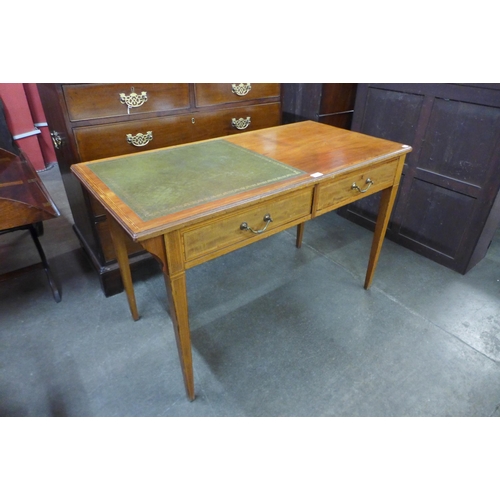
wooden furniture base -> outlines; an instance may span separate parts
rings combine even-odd
[[[163,271],[187,397],[191,400],[195,398],[185,272],[188,269],[297,225],[296,245],[300,247],[306,221],[373,193],[381,192],[381,202],[364,285],[367,289],[372,282],[391,212],[396,196],[405,158],[411,147],[312,122],[302,122],[243,134],[239,136],[179,147],[175,152],[172,148],[110,160],[90,162],[73,166],[72,171],[108,212],[109,226],[133,320],[139,319],[127,253],[127,241],[131,238],[157,259]],[[235,167],[229,176],[232,190],[228,190],[225,177],[216,169],[210,173],[210,164],[223,162],[225,157]],[[196,172],[199,160],[208,163],[203,173],[204,183],[201,190],[194,186],[197,182],[191,171]],[[229,156],[208,158],[194,155],[199,150],[218,150],[222,145]],[[247,184],[248,168],[265,167],[253,184]],[[234,189],[234,178],[240,175],[245,181],[241,188]],[[167,169],[172,156],[176,157],[177,173]],[[234,151],[217,141],[225,141],[244,149]],[[172,197],[182,200],[182,208],[172,206]],[[210,196],[210,185],[221,192],[218,196]],[[162,183],[166,169],[170,173]],[[267,169],[276,169],[270,176]]]

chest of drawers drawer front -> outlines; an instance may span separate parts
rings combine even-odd
[[[280,84],[274,83],[235,84],[221,83],[201,83],[195,85],[195,90],[196,106],[202,107],[227,103],[235,103],[248,100],[268,98],[274,98],[279,99],[280,93]]]
[[[190,104],[189,93],[189,85],[185,83],[177,84],[96,84],[64,85],[63,89],[70,121],[77,121],[102,118],[108,118],[131,115],[132,116],[139,113],[155,113],[187,108]],[[130,94],[137,94],[136,97]]]
[[[219,137],[236,133],[280,125],[280,106],[276,103],[270,104],[233,108],[209,112],[192,113],[184,115],[168,116],[146,120],[134,120],[106,125],[100,125],[85,127],[75,127],[73,131],[79,152],[80,161],[87,161],[143,151]],[[233,125],[233,119],[238,120],[242,119],[249,124],[240,130]]]
[[[194,128],[191,116],[168,116],[149,120],[140,120],[88,127],[78,127],[73,130],[81,161],[87,161],[143,151],[170,146],[192,141],[192,135]],[[145,144],[141,146],[135,144],[140,144],[140,141],[136,141],[142,134]]]
[[[319,214],[335,209],[386,188],[392,185],[398,163],[397,159],[385,163],[368,167],[361,172],[340,175],[333,180],[319,185],[316,206],[316,213]]]
[[[282,197],[264,202],[245,210],[241,210],[236,213],[210,221],[192,230],[188,230],[183,234],[184,248],[186,261],[191,261],[205,257],[209,259],[211,254],[217,255],[217,251],[232,246],[239,247],[257,238],[265,237],[274,230],[309,216],[311,212],[313,188],[307,188]],[[249,230],[245,230],[240,226],[244,223],[256,231],[261,231],[258,235]],[[267,223],[266,215],[270,216],[272,222]]]
[[[281,119],[279,103],[272,103],[250,106],[244,106],[226,109],[220,109],[216,111],[204,111],[194,115],[195,125],[193,132],[197,140],[220,137],[238,133],[260,129],[279,125]]]

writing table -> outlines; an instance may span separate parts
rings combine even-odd
[[[364,285],[366,290],[371,284],[396,195],[406,154],[412,150],[409,146],[310,121],[274,127],[227,137],[72,165],[72,172],[106,210],[122,278],[133,319],[139,319],[131,276],[126,245],[127,237],[137,241],[160,262],[164,276],[187,396],[191,400],[195,398],[185,273],[188,269],[294,226],[298,228],[296,245],[300,247],[305,222],[362,197],[381,191],[381,200]]]

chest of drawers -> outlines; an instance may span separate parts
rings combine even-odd
[[[181,144],[275,126],[281,124],[281,85],[276,83],[238,84],[209,83],[89,84],[38,84],[39,92],[56,150],[57,159],[74,220],[74,230],[99,276],[102,288],[106,296],[118,293],[123,289],[106,217],[101,207],[73,176],[70,170],[71,164]],[[130,240],[127,245],[132,268],[145,267],[151,259],[139,245]]]

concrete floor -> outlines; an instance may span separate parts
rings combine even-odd
[[[287,231],[193,269],[187,272],[196,395],[195,402],[188,402],[185,393],[161,274],[136,279],[135,288],[141,320],[132,321],[124,293],[106,299],[71,229],[72,220],[57,166],[40,174],[63,215],[46,223],[41,241],[62,289],[62,302],[55,303],[42,270],[0,283],[0,416],[480,416],[500,416],[500,233],[496,236],[485,259],[464,277],[386,240],[372,288],[367,292],[362,287],[372,233],[332,213],[307,223],[302,250],[294,247],[295,230]],[[19,232],[2,236],[0,243],[0,272],[38,261],[28,234]]]

